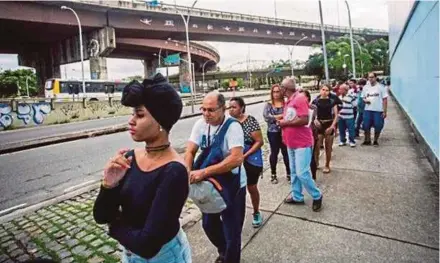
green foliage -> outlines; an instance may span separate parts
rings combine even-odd
[[[355,40],[354,43],[355,63],[357,76],[364,75],[368,72],[374,70],[383,70],[387,75],[388,71],[388,56],[387,52],[388,48],[388,40],[380,39],[368,42],[363,38],[359,36],[352,36]],[[351,49],[350,38],[347,36],[343,36],[332,40],[326,43],[326,46],[328,61],[330,77],[338,79],[346,79],[351,74],[352,68]],[[313,46],[320,49],[320,51],[309,56],[309,60],[306,62],[305,69],[305,73],[309,75],[313,75],[317,77],[318,81],[324,76],[324,62],[320,46]],[[347,65],[345,71],[343,65]]]
[[[21,96],[27,95],[26,83],[26,79],[28,79],[29,96],[36,96],[38,91],[37,86],[37,81],[36,74],[32,70],[26,69],[19,69],[14,71],[10,70],[6,70],[0,73],[0,97],[12,96],[23,95]],[[15,87],[18,85],[19,94],[17,94]]]

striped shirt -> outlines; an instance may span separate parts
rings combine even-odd
[[[342,95],[339,97],[342,102],[342,106],[340,108],[339,114],[339,118],[344,119],[349,119],[354,118],[354,110],[353,110],[355,106],[356,97],[351,94],[346,94],[348,95],[342,96]]]

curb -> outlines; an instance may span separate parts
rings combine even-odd
[[[46,137],[12,144],[9,148],[8,145],[3,145],[0,149],[0,155],[35,148],[72,141],[76,140],[83,139],[116,133],[121,132],[127,131],[128,129],[127,124],[122,124],[124,125],[109,126],[102,128],[91,130],[78,132],[67,134],[60,136]],[[201,113],[196,113],[192,114],[188,114],[181,117],[180,119],[186,119],[194,117],[201,116]],[[252,105],[264,102],[267,100],[260,100],[246,104],[248,105]]]
[[[7,222],[16,218],[35,211],[40,209],[66,200],[72,198],[76,196],[95,189],[99,187],[100,183],[100,179],[92,182],[88,185],[72,191],[65,193],[61,195],[44,200],[39,203],[35,204],[22,208],[16,210],[10,213],[0,216],[0,224]]]

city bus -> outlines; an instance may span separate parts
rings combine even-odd
[[[45,98],[53,98],[59,101],[68,101],[72,99],[79,98],[83,98],[82,80],[67,80],[54,78],[52,79],[48,79],[45,84]],[[129,82],[118,81],[104,80],[86,80],[85,82],[86,98],[91,101],[97,101],[106,99],[110,96],[117,97],[121,97],[123,89]]]

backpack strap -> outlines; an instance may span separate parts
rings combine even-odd
[[[218,142],[220,146],[223,143],[226,133],[229,127],[233,122],[237,122],[237,120],[232,118],[228,118],[222,126],[217,134],[216,138],[215,139],[217,144]]]

